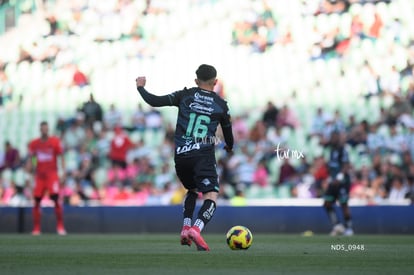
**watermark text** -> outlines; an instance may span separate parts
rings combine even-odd
[[[279,144],[278,142],[277,147],[275,150],[276,154],[278,160],[291,159],[291,158],[296,159],[301,159],[305,157],[303,152],[299,150],[294,149],[284,148],[280,146],[280,142]]]

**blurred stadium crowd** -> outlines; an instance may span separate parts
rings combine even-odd
[[[222,149],[217,151],[219,173],[221,180],[221,198],[230,202],[242,199],[320,198],[328,180],[327,161],[330,133],[340,131],[351,158],[352,168],[351,200],[356,204],[407,203],[414,200],[414,68],[414,4],[408,0],[381,1],[355,0],[272,1],[247,0],[234,2],[225,0],[153,1],[114,0],[110,1],[57,1],[38,1],[35,11],[32,6],[24,7],[17,26],[1,35],[0,70],[0,139],[5,145],[0,151],[0,204],[31,204],[32,171],[26,169],[27,141],[38,136],[38,121],[45,119],[55,126],[55,133],[62,138],[65,151],[66,171],[62,171],[63,195],[66,203],[73,205],[139,205],[180,204],[185,193],[176,178],[172,161],[174,120],[170,112],[140,106],[136,97],[115,96],[113,91],[135,89],[123,83],[134,70],[145,65],[162,63],[164,54],[175,50],[170,43],[183,39],[194,30],[210,30],[210,18],[227,22],[227,50],[238,56],[236,64],[227,61],[225,67],[247,64],[248,93],[244,91],[229,73],[223,76],[220,91],[233,108],[233,126],[236,143],[235,155],[227,156]],[[284,153],[285,159],[276,154],[277,147]],[[115,77],[105,71],[120,72]]]

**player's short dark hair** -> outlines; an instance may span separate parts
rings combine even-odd
[[[48,122],[46,121],[41,121],[40,126],[48,125]]]
[[[210,79],[216,78],[217,74],[217,72],[215,68],[213,66],[205,64],[201,64],[196,71],[197,78],[200,80],[205,81],[212,80]]]

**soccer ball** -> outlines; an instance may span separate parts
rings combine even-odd
[[[253,237],[251,232],[247,227],[238,225],[239,226],[234,226],[227,231],[226,237],[227,243],[230,249],[235,250],[244,250],[248,249],[251,245],[253,240]]]

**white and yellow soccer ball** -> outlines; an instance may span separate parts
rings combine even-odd
[[[228,245],[230,249],[235,250],[244,250],[248,249],[251,245],[253,240],[253,236],[251,232],[247,227],[239,225],[237,225],[229,229],[226,235],[226,240]]]

